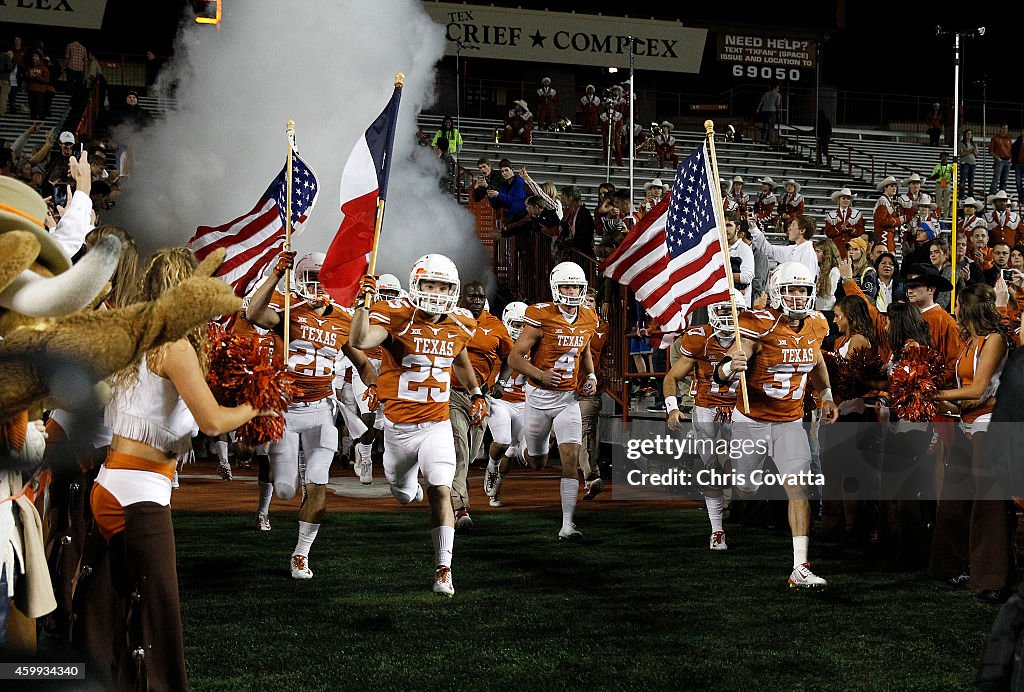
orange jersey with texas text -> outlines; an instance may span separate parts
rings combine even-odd
[[[710,325],[703,325],[690,328],[684,334],[679,348],[683,355],[695,361],[694,376],[696,383],[696,391],[695,404],[705,408],[734,407],[740,380],[735,380],[729,385],[723,385],[714,381],[713,373],[719,362],[725,358],[727,350],[732,346],[732,340],[727,347],[721,343]]]
[[[468,354],[479,385],[493,386],[501,370],[502,362],[506,360],[514,345],[503,323],[497,317],[484,310],[477,321],[476,333],[468,345]],[[456,387],[465,387],[453,372],[453,382]]]
[[[287,367],[294,375],[297,392],[294,398],[295,402],[309,402],[322,400],[333,393],[332,384],[335,376],[334,367],[343,346],[348,341],[351,323],[351,315],[338,305],[331,304],[325,314],[320,316],[303,300],[293,295],[290,314],[288,360]],[[275,303],[271,303],[271,308],[277,310],[282,319],[275,329],[275,334],[283,334],[283,309],[280,305],[283,300],[275,296]]]
[[[829,331],[828,323],[820,313],[812,312],[794,328],[790,326],[787,318],[779,311],[772,309],[743,311],[739,316],[740,333],[745,338],[756,340],[760,347],[747,369],[747,384],[750,408],[749,417],[762,422],[779,422],[800,421],[803,416],[805,390],[808,376],[820,357],[822,343]]]
[[[417,423],[449,420],[449,403],[453,361],[468,345],[475,333],[476,322],[468,311],[457,308],[438,322],[432,322],[427,314],[414,308],[405,298],[391,301],[378,301],[371,307],[370,322],[385,328],[389,335],[382,344],[382,358],[378,382],[378,396],[385,404],[385,416],[393,423]]]
[[[525,315],[525,323],[542,331],[541,337],[534,346],[530,356],[531,363],[543,371],[553,368],[559,371],[562,376],[560,384],[552,389],[556,391],[572,391],[576,386],[579,376],[581,356],[587,348],[598,326],[598,316],[592,309],[582,306],[578,308],[577,317],[572,323],[568,322],[557,305],[552,303],[538,303],[527,308]],[[531,384],[541,387],[541,383],[531,380]]]

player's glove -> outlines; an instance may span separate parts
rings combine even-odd
[[[470,410],[470,416],[471,424],[475,426],[479,426],[483,425],[488,414],[488,404],[486,398],[483,394],[474,394],[472,397],[472,402]]]
[[[373,275],[364,275],[360,280],[359,284],[358,301],[359,304],[365,304],[368,295],[370,301],[375,300],[378,288],[377,277]]]
[[[369,411],[376,412],[379,406],[378,392],[376,384],[368,385],[362,396],[362,400],[366,402]]]
[[[285,273],[293,267],[296,254],[296,251],[286,251],[279,254],[274,270],[274,275],[278,278],[283,277]]]

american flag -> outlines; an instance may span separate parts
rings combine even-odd
[[[217,248],[226,248],[225,261],[214,275],[232,286],[236,295],[245,297],[254,283],[283,249],[285,240],[285,225],[287,205],[287,161],[281,171],[263,194],[253,209],[246,214],[223,225],[214,227],[200,226],[187,245],[201,260]],[[292,157],[292,236],[300,234],[317,198],[318,184],[315,174],[301,159],[293,148]]]
[[[672,190],[641,221],[626,237],[614,253],[600,265],[604,274],[633,290],[637,299],[658,323],[662,332],[678,332],[684,329],[688,315],[697,308],[729,299],[729,287],[724,253],[721,244],[715,209],[721,202],[714,180],[709,152],[705,142],[679,164]],[[672,336],[662,337],[660,347],[665,348],[672,342]]]

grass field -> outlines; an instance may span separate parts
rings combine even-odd
[[[288,577],[287,561],[296,538],[294,513],[272,514],[273,532],[255,534],[248,515],[176,513],[175,519],[186,650],[191,685],[195,690],[486,689],[966,689],[972,686],[983,643],[998,609],[976,604],[969,593],[936,590],[923,575],[875,571],[854,559],[842,559],[838,546],[812,542],[811,557],[816,571],[830,581],[825,592],[792,591],[786,585],[791,559],[791,539],[779,533],[739,527],[729,531],[727,553],[708,552],[705,514],[696,509],[579,511],[577,520],[587,540],[577,545],[557,542],[558,512],[505,511],[488,513],[469,535],[456,539],[453,572],[457,593],[451,601],[431,594],[432,556],[425,506],[422,512],[329,514],[311,553],[312,582],[295,582]]]

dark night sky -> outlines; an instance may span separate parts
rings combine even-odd
[[[818,0],[791,0],[780,6],[745,0],[731,0],[727,3],[689,3],[683,8],[667,11],[668,3],[651,3],[641,12],[626,12],[636,18],[679,19],[688,26],[704,26],[714,31],[726,29],[780,33],[802,39],[822,38],[822,82],[846,90],[926,95],[952,94],[953,70],[953,37],[935,37],[935,24],[965,32],[985,24],[987,31],[982,39],[964,39],[961,70],[966,98],[981,98],[980,87],[972,83],[984,76],[989,76],[988,100],[1018,102],[1020,97],[1010,46],[1019,42],[1015,23],[999,8],[987,8],[965,20],[962,12],[946,22],[920,3],[892,4],[880,13],[877,3]],[[28,39],[47,36],[49,46],[62,48],[72,34],[101,53],[169,53],[185,0],[142,2],[135,0],[108,0],[103,31],[82,31],[7,24],[6,32],[17,31]],[[589,0],[585,3],[553,0],[517,0],[517,5],[529,9],[574,10],[621,15],[622,0]],[[704,73],[714,79],[724,73],[712,58],[704,60]],[[228,3],[246,0],[223,0]]]

